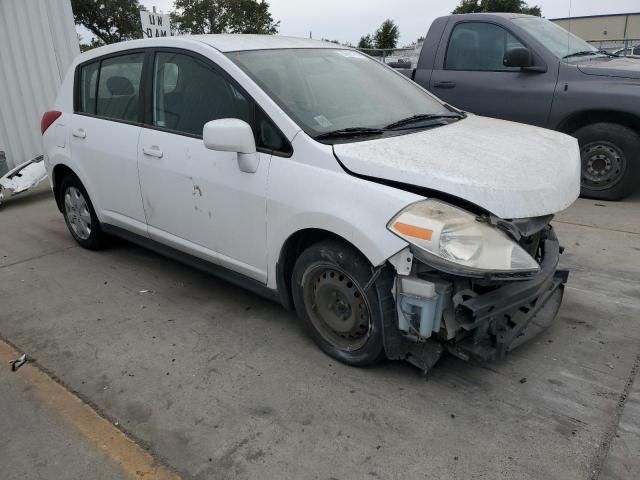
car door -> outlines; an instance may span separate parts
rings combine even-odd
[[[203,126],[207,121],[224,118],[239,118],[254,126],[254,102],[226,74],[208,59],[185,51],[156,50],[151,59],[149,86],[151,92],[147,115],[147,123],[141,133],[139,155],[139,172],[145,213],[150,237],[172,247],[226,267],[261,282],[266,282],[266,197],[267,177],[271,155],[259,152],[260,161],[256,173],[246,173],[239,169],[236,153],[208,150],[202,140]]]
[[[71,121],[71,154],[88,189],[94,206],[102,222],[146,235],[146,221],[142,204],[137,164],[139,136],[141,132],[142,116],[141,87],[144,51],[126,51],[115,55],[94,60],[79,66],[76,76],[76,89],[74,111]]]
[[[453,24],[445,35],[448,40],[445,48],[439,48],[429,88],[435,95],[454,106],[476,114],[542,126],[546,124],[551,109],[558,71],[557,64],[546,66],[546,72],[523,70],[502,65],[506,49],[526,46],[511,32],[501,25],[482,21],[461,21]],[[542,61],[536,57],[537,63]]]

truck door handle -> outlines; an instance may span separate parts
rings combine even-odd
[[[434,88],[449,89],[455,88],[456,87],[456,83],[452,81],[441,81],[439,82],[435,82],[434,84]]]
[[[80,128],[73,130],[72,135],[77,138],[83,139],[86,138],[86,133],[84,129]]]
[[[163,153],[159,148],[159,147],[155,145],[151,145],[153,146],[143,148],[143,154],[154,157],[158,158],[162,158],[163,157]]]

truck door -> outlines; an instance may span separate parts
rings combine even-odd
[[[429,88],[438,97],[454,106],[476,114],[542,126],[546,126],[552,103],[558,72],[558,64],[548,65],[546,72],[536,72],[503,66],[503,59],[506,49],[527,46],[504,26],[485,21],[459,21],[445,32],[445,40],[438,52]]]

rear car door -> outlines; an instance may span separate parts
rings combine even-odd
[[[545,127],[550,112],[558,73],[558,64],[547,65],[547,72],[528,71],[503,65],[504,53],[510,48],[527,46],[506,27],[486,21],[455,21],[455,16],[445,33],[446,47],[439,49],[430,83],[430,90],[438,97],[454,106],[476,114],[526,123]]]
[[[271,153],[261,152],[258,170],[254,173],[243,172],[238,168],[237,153],[214,151],[206,148],[202,140],[203,125],[208,121],[224,118],[236,118],[246,121],[256,130],[256,109],[253,100],[219,68],[208,59],[184,50],[155,50],[150,61],[151,66],[148,87],[151,92],[146,124],[141,134],[139,156],[140,180],[149,233],[153,239],[209,261],[219,264],[261,282],[266,282],[266,197],[267,177]]]
[[[102,222],[146,235],[145,215],[142,204],[137,165],[138,142],[141,131],[143,99],[141,93],[142,72],[144,63],[144,52],[139,50],[124,52],[90,61],[80,65],[76,71],[74,109],[71,124],[71,154],[91,197],[94,207]]]

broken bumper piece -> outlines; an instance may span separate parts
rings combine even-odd
[[[5,190],[11,191],[13,195],[24,192],[31,188],[36,186],[47,178],[47,174],[44,161],[43,156],[39,156],[34,159],[24,163],[16,167],[8,172],[0,178],[0,203],[2,202]]]

